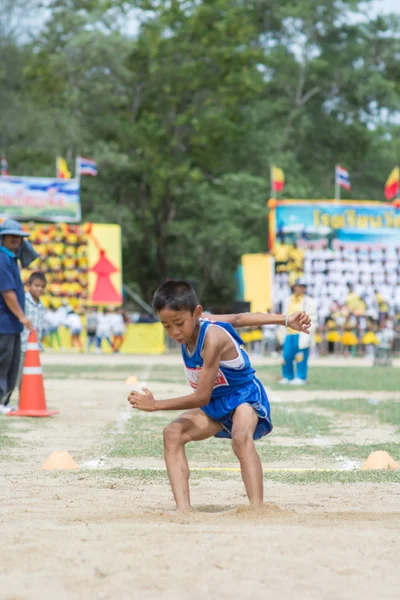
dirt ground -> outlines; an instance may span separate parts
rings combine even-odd
[[[266,482],[266,505],[255,511],[247,509],[244,489],[239,477],[221,481],[209,477],[195,481],[192,491],[193,515],[181,517],[170,513],[173,503],[168,485],[158,480],[114,479],[86,467],[97,461],[104,449],[104,432],[122,430],[127,414],[127,386],[116,381],[50,380],[46,382],[47,405],[60,411],[56,417],[31,423],[21,419],[14,434],[21,442],[0,458],[0,549],[0,600],[86,600],[174,599],[203,600],[252,598],[318,600],[397,600],[400,596],[400,577],[398,565],[400,550],[400,486],[394,483],[322,484],[301,486]],[[81,467],[78,471],[41,471],[41,465],[54,450],[68,450]],[[136,459],[134,464],[148,466],[145,460]]]

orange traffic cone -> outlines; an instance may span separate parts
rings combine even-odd
[[[23,370],[22,384],[20,392],[20,398],[19,409],[16,411],[11,411],[6,415],[14,416],[47,417],[58,413],[58,411],[48,411],[46,407],[42,370],[40,361],[39,348],[36,331],[32,330],[29,335],[25,360]]]

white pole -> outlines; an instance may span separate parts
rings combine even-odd
[[[79,222],[81,222],[82,216],[82,207],[81,198],[80,181],[81,177],[80,173],[80,169],[78,167],[79,157],[77,154],[75,161],[75,179],[77,180],[78,184],[79,204]]]
[[[400,198],[400,186],[398,182],[397,187],[397,189],[395,198],[396,200]],[[400,171],[400,165],[399,167],[399,173]]]
[[[81,179],[80,171],[78,167],[79,160],[79,156],[77,154],[75,162],[75,179],[77,179],[80,186],[80,177]]]
[[[270,164],[270,171],[271,189],[271,198],[275,198],[275,193],[273,185],[273,164]]]
[[[338,180],[337,173],[338,165],[335,165],[335,199],[337,202],[340,201],[340,186]]]

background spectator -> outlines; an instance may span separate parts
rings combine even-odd
[[[96,346],[96,333],[98,322],[98,316],[97,307],[91,306],[88,310],[86,317],[86,322],[87,344],[87,349],[90,353],[91,346]]]
[[[313,337],[315,330],[315,324],[309,335],[303,333],[299,333],[293,330],[281,328],[280,336],[280,340],[283,345],[283,359],[281,384],[288,384],[301,385],[306,383],[308,368],[308,362],[310,347],[313,342]],[[304,311],[308,313],[314,324],[316,319],[316,311],[314,299],[306,294],[306,283],[304,279],[297,279],[293,287],[293,294],[289,297],[285,303],[283,313],[290,314],[297,311]],[[296,374],[294,366],[296,363]]]
[[[36,255],[33,249],[23,238],[29,237],[29,233],[23,231],[21,225],[15,221],[10,219],[3,222],[0,226],[0,405],[5,413],[4,407],[8,405],[17,380],[20,361],[21,343],[20,336],[25,326],[28,330],[32,330],[32,323],[25,314],[25,294],[18,265],[18,259],[26,266],[35,259]]]
[[[71,337],[71,349],[74,349],[76,347],[79,352],[83,352],[81,337],[82,327],[83,329],[81,317],[75,312],[71,311],[68,315],[66,321],[66,326],[70,329]]]
[[[108,309],[104,308],[102,313],[98,313],[98,320],[96,332],[96,343],[97,351],[101,352],[103,340],[106,340],[110,347],[113,348],[113,345],[111,340],[112,330],[112,323],[110,317],[110,313]]]
[[[44,329],[46,310],[40,299],[45,292],[47,283],[45,275],[40,272],[34,272],[29,278],[27,285],[27,290],[25,294],[25,313],[27,317],[31,322],[34,329],[35,329],[40,350],[43,351],[43,346],[42,341]],[[21,352],[18,379],[18,385],[20,386],[22,382],[22,376],[29,335],[29,330],[25,327],[21,335]]]
[[[114,352],[117,353],[119,352],[123,344],[124,339],[124,335],[126,328],[124,316],[123,309],[117,309],[112,313],[110,315],[111,326],[112,338],[112,343]]]

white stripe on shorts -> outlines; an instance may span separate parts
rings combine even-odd
[[[23,374],[28,375],[33,375],[42,374],[42,369],[39,365],[39,367],[24,367],[23,370]]]
[[[26,350],[39,350],[39,346],[38,343],[34,342],[30,343],[28,343],[27,346]]]

